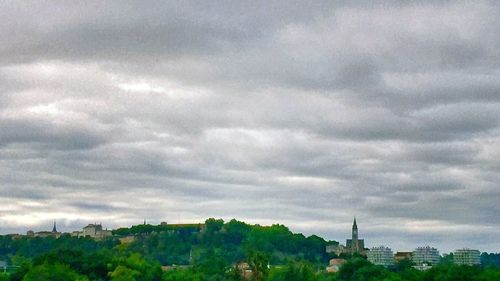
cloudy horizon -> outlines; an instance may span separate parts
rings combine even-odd
[[[110,228],[140,224],[144,219],[152,223],[201,222],[210,217],[241,220],[250,223],[287,225],[293,231],[314,234],[343,243],[350,234],[352,219],[355,215],[367,247],[385,245],[399,251],[429,244],[444,252],[464,247],[500,253],[500,188],[500,5],[494,1],[377,1],[313,1],[307,4],[302,1],[147,1],[86,1],[78,4],[61,1],[0,1],[0,149],[0,234],[50,229],[55,219],[62,230],[76,230],[97,220]]]

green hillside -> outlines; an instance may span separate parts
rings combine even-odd
[[[445,262],[426,272],[416,271],[408,262],[399,264],[389,269],[373,265],[360,256],[351,257],[338,273],[326,273],[325,268],[331,257],[325,253],[325,245],[338,243],[326,240],[317,236],[309,236],[293,233],[283,225],[262,226],[258,225],[249,225],[243,222],[232,220],[226,223],[219,219],[207,219],[204,224],[150,225],[145,224],[114,230],[113,236],[101,241],[96,241],[88,237],[78,238],[65,234],[58,238],[50,237],[0,236],[0,261],[6,261],[9,266],[7,273],[0,273],[0,280],[19,281],[47,280],[62,281],[68,280],[159,281],[250,280],[265,281],[317,281],[330,280],[353,281],[382,281],[387,280],[431,281],[435,280],[450,281],[476,281],[499,280],[500,272],[495,262],[496,255],[483,255],[488,262],[488,268],[456,266]]]

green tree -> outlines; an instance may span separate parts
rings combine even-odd
[[[218,219],[210,218],[205,221],[205,232],[208,233],[212,234],[216,233],[220,231],[224,225],[224,221],[222,219]]]
[[[495,281],[500,280],[500,271],[497,267],[497,269],[493,268],[488,268],[480,273],[475,280],[476,281]]]
[[[213,278],[217,278],[222,279],[228,269],[228,265],[220,253],[216,253],[214,249],[209,249],[208,251],[202,254],[199,260],[197,260],[193,266],[193,268],[196,272],[200,272],[204,274]]]
[[[405,279],[404,279],[399,275],[395,273],[388,273],[386,276],[378,280],[385,281],[409,281]]]
[[[140,276],[140,272],[136,270],[134,270],[122,265],[118,265],[113,271],[109,273],[110,280],[113,281],[137,281],[136,277]]]
[[[356,271],[353,277],[352,281],[365,281],[380,280],[384,280],[385,278],[389,276],[389,271],[385,270],[383,266],[379,266],[370,264],[370,265],[360,268]]]
[[[396,263],[393,268],[395,272],[400,272],[411,269],[415,265],[413,261],[410,259],[406,258],[396,262]]]
[[[238,245],[242,243],[251,229],[251,227],[243,222],[238,221],[234,219],[232,219],[232,220],[225,224],[223,228],[225,230],[224,237],[224,242],[230,244]]]
[[[243,274],[244,274],[242,270],[238,267],[238,264],[236,264],[227,272],[226,276],[225,281],[243,281],[245,280]]]
[[[165,281],[203,281],[207,279],[202,273],[196,272],[190,269],[173,269],[175,270],[170,270],[166,272],[164,272],[162,280]]]
[[[318,275],[318,281],[338,281],[337,274],[335,273],[330,273],[325,271],[321,271]]]
[[[32,264],[30,259],[24,257],[16,254],[16,255],[11,258],[12,264],[19,267],[15,272],[10,275],[10,281],[21,281],[24,277],[30,270],[32,268]]]
[[[265,280],[268,275],[269,271],[269,265],[270,259],[268,254],[261,252],[251,252],[248,259],[250,268],[252,271],[252,280],[256,281],[260,281]]]
[[[318,277],[315,273],[315,271],[311,264],[303,261],[301,262],[292,262],[288,264],[288,265],[284,267],[276,268],[271,269],[269,274],[268,281],[318,281]]]
[[[423,279],[424,272],[421,271],[413,268],[409,268],[402,271],[398,272],[402,279],[406,281],[422,281]]]
[[[22,280],[25,281],[88,281],[88,278],[73,271],[69,266],[57,263],[58,264],[50,264],[46,263],[41,265],[35,266],[29,270]]]
[[[360,257],[356,257],[347,261],[346,263],[342,265],[338,273],[339,280],[348,281],[354,280],[353,279],[357,271],[362,268],[365,267],[371,266],[371,262],[370,264],[366,259]]]
[[[454,254],[452,253],[448,253],[450,254],[444,254],[440,261],[441,264],[453,264],[454,262]]]
[[[465,266],[462,265],[460,266],[452,264],[440,264],[433,267],[427,271],[424,275],[424,280],[433,281],[472,281],[478,276],[480,271],[479,267]]]
[[[265,280],[268,281],[283,281],[285,277],[285,273],[287,269],[285,266],[278,266],[276,267],[271,267],[268,276],[269,277]]]
[[[340,269],[338,273],[339,279],[345,281],[363,281],[382,280],[388,275],[388,271],[381,266],[376,266],[369,262],[365,259],[360,257],[355,257],[346,262]]]
[[[124,272],[129,272],[137,281],[155,281],[161,279],[162,273],[160,265],[156,262],[149,261],[145,259],[141,254],[137,253],[133,253],[128,256],[124,257],[120,257],[115,261],[118,265],[114,270],[116,278],[122,278]],[[122,280],[122,279],[117,279],[115,280]],[[124,281],[129,279],[123,279]]]
[[[489,253],[483,252],[481,255],[481,264],[486,267],[494,266],[496,267],[500,267],[500,253]]]

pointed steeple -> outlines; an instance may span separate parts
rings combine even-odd
[[[354,217],[354,219],[352,229],[352,239],[354,244],[357,244],[358,236],[358,229],[356,219],[356,217]]]
[[[52,233],[57,233],[56,222],[57,221],[54,221],[53,230],[52,228]]]

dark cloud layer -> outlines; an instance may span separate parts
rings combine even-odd
[[[145,218],[152,223],[198,221],[209,217],[238,218],[255,224],[284,223],[296,231],[319,234],[338,241],[348,237],[352,215],[358,215],[362,235],[370,246],[384,244],[400,250],[431,243],[445,251],[464,246],[498,252],[498,222],[500,138],[500,6],[494,1],[347,2],[253,1],[215,3],[203,1],[100,2],[66,3],[57,1],[29,2],[4,1],[0,5],[0,174],[0,233],[47,228],[55,218],[65,230],[76,229],[89,222],[101,221],[110,228],[141,222]]]

